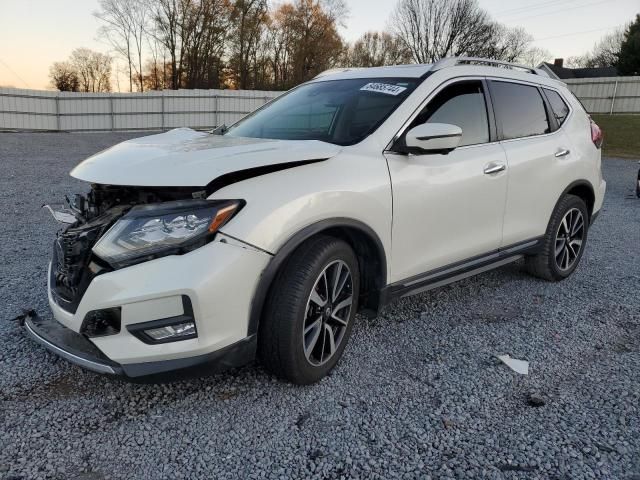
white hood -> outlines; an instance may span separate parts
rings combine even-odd
[[[138,138],[123,142],[90,157],[82,162],[71,171],[71,176],[81,180],[93,183],[129,186],[205,186],[213,180],[225,174],[257,167],[329,158],[337,154],[341,147],[316,140],[278,140],[228,137],[199,132],[186,128],[180,128],[165,133]]]

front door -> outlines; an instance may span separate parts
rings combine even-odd
[[[451,124],[459,126],[463,133],[460,146],[448,154],[429,154],[419,155],[385,152],[390,172],[393,194],[393,208],[391,281],[395,282],[496,250],[501,244],[507,185],[507,165],[504,149],[496,142],[491,112],[487,107],[485,85],[482,80],[466,80],[451,83],[441,88],[425,106],[405,131],[426,122]]]

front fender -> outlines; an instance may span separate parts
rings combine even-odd
[[[274,254],[280,250],[288,240],[305,228],[324,220],[337,218],[348,219],[365,225],[373,231],[380,240],[385,251],[389,253],[391,244],[392,194],[386,162],[382,156],[356,155],[346,153],[322,162],[295,167],[242,181],[223,188],[213,193],[209,198],[214,199],[237,198],[246,200],[246,206],[223,228],[222,232]]]

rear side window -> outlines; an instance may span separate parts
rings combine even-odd
[[[426,123],[442,123],[456,125],[462,129],[462,138],[459,146],[479,144],[489,142],[489,128],[486,105],[481,82],[472,81],[457,83],[447,87],[435,96],[413,122],[410,128]]]
[[[521,84],[493,81],[491,87],[492,99],[496,116],[502,127],[503,139],[513,139],[549,133],[550,127],[544,103],[539,91],[536,87]]]
[[[551,106],[551,108],[556,119],[557,119],[558,125],[562,125],[566,119],[569,113],[569,108],[565,102],[559,94],[555,91],[547,89],[543,89]]]

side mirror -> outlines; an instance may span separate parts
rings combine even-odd
[[[405,138],[407,149],[409,153],[448,153],[458,147],[462,137],[462,129],[457,126],[449,124],[433,123],[426,123],[421,125],[416,126],[406,133]]]

